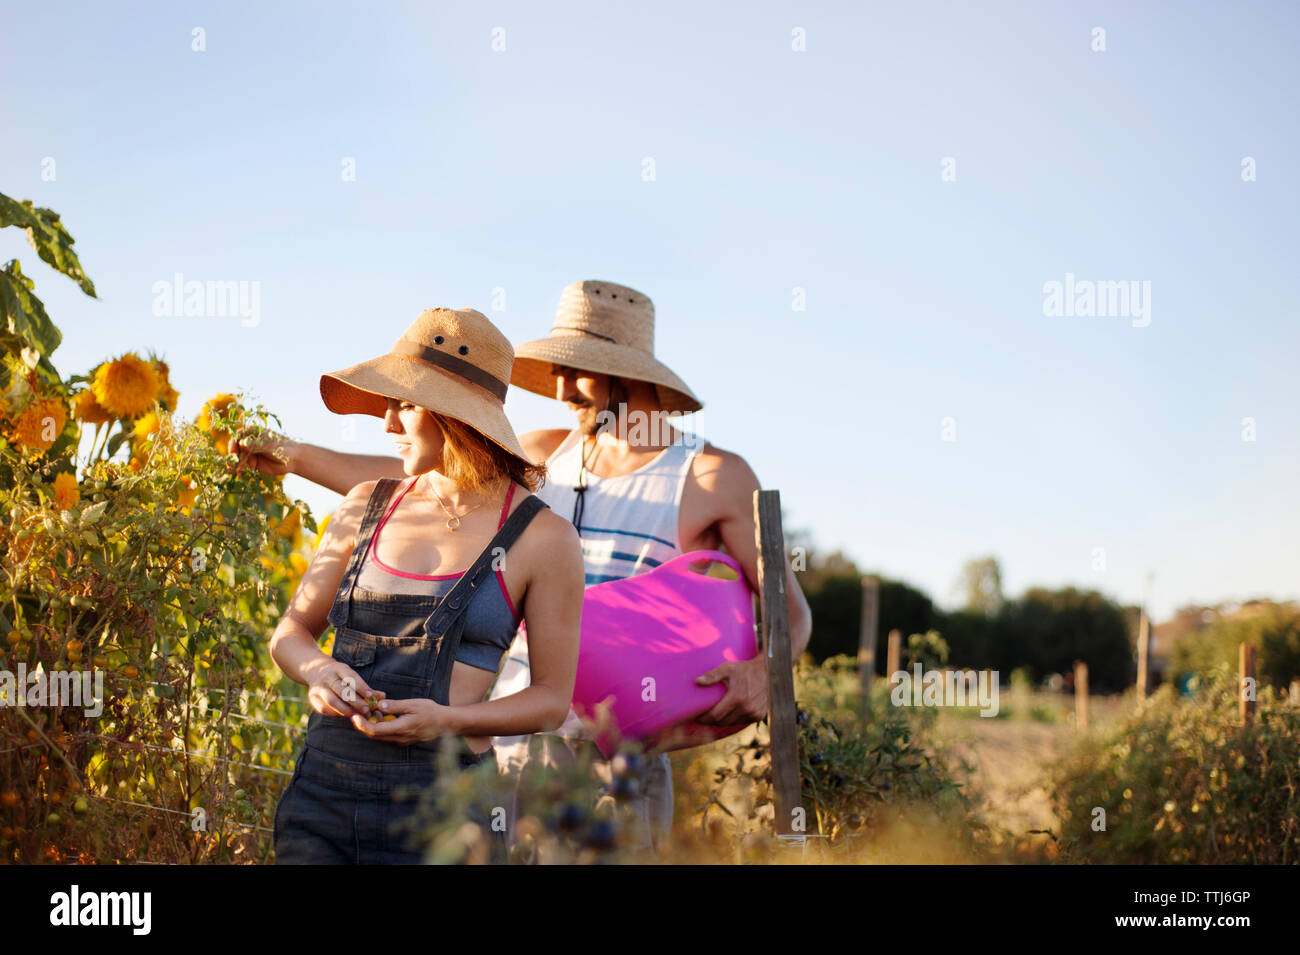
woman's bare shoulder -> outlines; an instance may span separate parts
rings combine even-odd
[[[379,482],[378,480],[369,480],[356,485],[346,494],[331,517],[327,531],[341,537],[354,538],[358,532],[370,499]]]
[[[576,555],[581,561],[581,544],[577,530],[569,520],[553,511],[548,507],[543,507],[530,522],[521,538],[527,540],[529,548],[538,550],[540,553],[561,556],[567,554]],[[536,495],[526,494],[525,497]]]

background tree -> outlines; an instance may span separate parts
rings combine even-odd
[[[985,557],[972,559],[965,564],[960,578],[959,585],[964,598],[964,610],[971,613],[981,613],[988,617],[996,616],[1003,604],[1002,577],[999,564],[996,558],[990,555]]]
[[[1088,663],[1091,688],[1104,692],[1120,691],[1131,683],[1134,674],[1132,648],[1122,608],[1099,592],[1068,587],[1060,590],[1031,588],[1022,598],[1006,603],[996,622],[998,634],[994,656],[996,668],[1008,673],[1021,666],[1029,666],[1038,680],[1051,673],[1067,673],[1076,659]]]

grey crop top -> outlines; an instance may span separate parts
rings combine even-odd
[[[385,619],[370,621],[354,619],[354,625],[363,630],[369,630],[368,624],[376,624],[380,629],[368,631],[387,633],[399,636],[416,636],[421,632],[424,622],[437,606],[437,599],[447,594],[465,572],[445,575],[416,575],[385,566],[377,555],[377,543],[385,522],[415,482],[413,478],[398,494],[376,526],[370,545],[363,559],[356,583],[358,589],[381,594],[399,594],[428,597],[427,607],[417,614],[404,612],[405,620],[394,620],[391,612],[375,610],[363,611],[354,605],[354,613],[382,614]],[[484,670],[497,671],[503,654],[507,651],[518,628],[519,621],[499,568],[494,572],[499,587],[484,587],[478,590],[467,608],[465,626],[456,660]],[[501,513],[498,529],[503,526],[516,489],[512,484]]]

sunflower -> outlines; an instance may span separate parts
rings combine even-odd
[[[289,562],[293,571],[295,576],[301,577],[306,571],[309,565],[305,557],[295,551],[289,554]]]
[[[227,454],[230,432],[214,427],[213,417],[219,414],[227,414],[232,406],[236,406],[236,396],[224,393],[219,393],[205,403],[199,414],[196,423],[199,430],[210,434],[218,451],[222,454]]]
[[[159,416],[156,411],[150,410],[138,418],[135,423],[132,431],[134,440],[141,441],[158,432],[161,424]]]
[[[179,396],[169,380],[169,367],[164,361],[154,358],[151,362],[159,381],[158,400],[166,410],[175,412]]]
[[[188,476],[181,476],[180,483],[184,485],[184,489],[178,492],[176,505],[183,513],[188,514],[196,501],[198,492],[197,488],[192,488],[192,479]]]
[[[128,352],[119,358],[101,365],[96,371],[92,385],[94,397],[105,410],[117,417],[124,418],[133,418],[149,410],[159,394],[159,384],[157,372],[151,364],[141,359],[133,352]]]
[[[43,398],[35,401],[22,412],[15,421],[12,439],[15,444],[28,448],[43,451],[48,450],[62,432],[67,419],[67,404],[60,398]]]
[[[76,419],[86,424],[99,425],[107,423],[113,420],[113,416],[104,408],[100,405],[91,389],[86,389],[73,396],[73,414]]]
[[[76,505],[79,501],[80,494],[77,481],[73,474],[66,472],[60,472],[55,478],[53,484],[56,507],[62,510],[67,510]]]

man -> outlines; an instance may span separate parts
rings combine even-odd
[[[547,464],[549,476],[537,496],[577,526],[583,547],[588,586],[644,572],[685,551],[724,549],[739,562],[750,584],[757,588],[757,555],[752,498],[760,483],[743,458],[664,425],[666,415],[697,411],[703,406],[681,379],[654,357],[654,306],[644,294],[617,284],[590,280],[573,283],[563,291],[550,336],[517,347],[511,383],[565,403],[576,416],[576,428],[530,432],[519,437],[523,449],[533,461]],[[292,472],[343,494],[362,481],[404,474],[399,458],[340,453],[283,439],[278,445],[255,445],[235,439],[230,450],[266,473]],[[766,661],[761,655],[750,661],[724,663],[696,679],[700,685],[725,683],[726,694],[698,722],[723,725],[746,724],[766,717],[768,705]],[[630,803],[645,828],[642,842],[664,843],[672,818],[671,770],[666,754],[649,765],[644,791]],[[798,659],[810,637],[812,615],[788,564],[784,569],[793,659]],[[492,694],[494,698],[528,685],[526,642],[518,635]],[[528,737],[495,740],[503,772],[517,771],[528,757]],[[592,747],[586,730],[573,714],[556,732],[570,751]],[[610,767],[596,756],[598,774],[608,781]],[[546,746],[552,759],[565,749]]]

